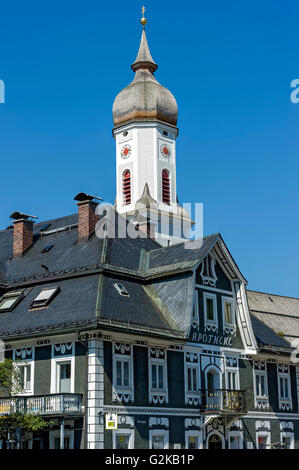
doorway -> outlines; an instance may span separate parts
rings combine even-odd
[[[223,442],[221,438],[218,434],[214,433],[208,438],[208,449],[216,450],[223,449]]]

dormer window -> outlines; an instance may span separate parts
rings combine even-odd
[[[209,285],[213,287],[215,287],[217,279],[216,273],[215,270],[215,259],[210,255],[209,255],[203,260],[202,264],[202,268],[200,274],[204,284]]]
[[[55,287],[53,288],[49,288],[43,289],[33,301],[30,307],[31,309],[36,308],[46,307],[53,299],[59,291],[59,287]]]
[[[18,303],[22,298],[23,297],[22,292],[13,292],[15,293],[4,294],[0,302],[0,313],[8,312],[12,310]]]

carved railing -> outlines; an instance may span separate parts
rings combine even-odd
[[[242,390],[215,389],[208,389],[206,390],[201,390],[201,403],[200,407],[205,411],[218,412],[245,413],[246,413],[246,391]]]
[[[76,414],[80,414],[82,411],[82,395],[78,394],[65,393],[65,394],[40,395],[26,396],[20,396],[9,398],[0,398],[0,415],[8,415],[15,412],[28,413],[35,413],[43,415],[53,415]]]

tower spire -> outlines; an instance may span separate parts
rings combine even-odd
[[[149,48],[145,31],[145,26],[148,20],[144,16],[146,8],[143,5],[142,10],[142,17],[140,21],[143,27],[140,44],[138,53],[136,58],[134,62],[131,67],[134,72],[141,68],[148,69],[153,74],[158,67],[154,61],[151,55]]]

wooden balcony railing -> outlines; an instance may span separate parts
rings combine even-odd
[[[25,396],[21,396],[9,398],[0,398],[0,416],[7,415],[17,412],[26,413],[35,413],[43,415],[53,415],[82,414],[82,395],[78,394],[64,393],[60,394]]]
[[[201,402],[200,406],[204,411],[209,412],[214,412],[239,413],[243,414],[246,413],[246,391],[242,390],[215,389],[208,389],[206,390],[201,390]]]

